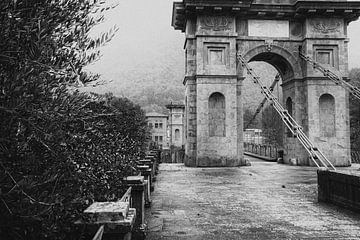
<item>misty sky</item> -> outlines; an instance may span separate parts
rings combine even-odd
[[[102,56],[100,60],[89,67],[92,72],[100,73],[103,79],[115,81],[113,83],[103,86],[110,91],[115,87],[117,82],[124,78],[128,78],[140,68],[142,69],[141,74],[153,74],[154,69],[158,69],[161,65],[166,64],[169,57],[173,61],[178,62],[180,68],[184,68],[184,55],[183,51],[184,37],[183,32],[174,30],[171,26],[172,4],[173,0],[119,0],[119,6],[107,13],[105,21],[102,25],[98,26],[96,31],[108,29],[116,24],[120,29],[113,40],[105,46],[101,48]],[[360,20],[351,23],[348,29],[348,35],[350,39],[349,48],[349,62],[350,68],[360,68]],[[184,77],[179,76],[179,82]]]

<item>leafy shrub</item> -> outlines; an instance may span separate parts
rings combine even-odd
[[[81,235],[81,229],[76,229],[73,224],[75,220],[79,219],[83,210],[92,202],[118,199],[124,191],[123,177],[135,173],[134,161],[143,154],[146,136],[146,126],[144,114],[139,107],[127,100],[108,96],[90,95],[76,91],[77,87],[97,80],[97,76],[89,76],[82,68],[99,56],[96,47],[110,40],[113,33],[109,32],[96,39],[91,39],[86,35],[94,25],[101,21],[101,16],[96,17],[93,12],[106,10],[99,0],[68,0],[64,1],[46,0],[2,0],[0,4],[0,177],[0,239],[78,239]]]

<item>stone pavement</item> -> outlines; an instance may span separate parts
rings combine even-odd
[[[317,202],[317,187],[316,168],[292,166],[251,159],[252,166],[236,168],[188,168],[180,164],[161,164],[154,191],[152,195],[152,206],[146,211],[146,219],[149,226],[147,240],[179,240],[185,239],[189,240],[274,239],[360,239],[360,215],[331,205]]]

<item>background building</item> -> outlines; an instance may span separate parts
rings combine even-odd
[[[158,144],[161,148],[169,148],[168,133],[167,128],[168,130],[168,123],[167,125],[168,116],[166,115],[154,112],[152,112],[146,114],[146,119],[148,123],[148,125],[151,130],[151,135],[152,141],[153,141]]]
[[[170,146],[178,147],[182,148],[184,144],[184,114],[185,106],[182,104],[170,104],[165,106],[169,109],[169,122],[168,124],[170,136],[169,137],[170,141],[169,142]]]
[[[263,144],[264,142],[264,137],[262,135],[262,130],[260,129],[246,129],[244,132],[244,142],[251,143],[259,144]]]

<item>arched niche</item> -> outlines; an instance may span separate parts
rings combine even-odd
[[[336,133],[335,124],[335,98],[330,94],[324,94],[320,96],[319,101],[319,116],[320,132],[320,136],[325,137],[335,137],[335,131]]]
[[[225,137],[226,135],[226,126],[225,128],[226,117],[225,100],[225,96],[219,92],[215,92],[210,95],[208,103],[209,105],[209,136],[212,137]]]
[[[179,129],[175,129],[175,141],[181,140],[180,139],[180,130]]]

